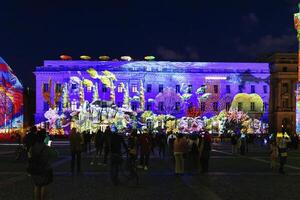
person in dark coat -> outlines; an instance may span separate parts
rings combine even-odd
[[[92,162],[91,163],[92,166],[101,156],[103,147],[103,133],[100,128],[94,136],[94,141],[95,149],[96,149],[94,157]],[[98,165],[100,165],[100,162],[98,162]]]
[[[115,132],[110,134],[110,162],[111,160],[110,167],[110,171],[111,179],[114,185],[120,184],[119,183],[119,170],[120,166],[122,163],[122,144],[124,148],[127,152],[127,146],[122,135],[116,131]]]
[[[28,152],[30,148],[34,145],[37,139],[37,129],[34,125],[33,128],[32,126],[29,132],[28,132],[24,138],[23,142],[25,145],[27,152]]]
[[[104,153],[104,157],[103,164],[106,165],[107,163],[108,156],[110,149],[110,136],[112,133],[111,128],[108,126],[107,126],[105,131],[103,135],[103,143]]]
[[[34,184],[34,199],[37,200],[41,200],[45,199],[46,193],[46,188],[52,181],[53,183],[53,171],[50,163],[52,159],[56,158],[57,157],[57,153],[44,143],[44,138],[45,140],[46,133],[45,129],[43,129],[38,132],[35,143],[34,144],[30,149],[28,154],[29,156],[29,163],[27,171],[31,176]]]
[[[144,130],[144,133],[140,136],[139,140],[140,152],[140,165],[137,167],[142,168],[145,170],[148,170],[149,164],[149,160],[152,144],[151,136],[148,134],[147,130]]]
[[[204,173],[208,172],[209,159],[210,155],[211,147],[211,137],[209,133],[207,132],[205,132],[204,137],[202,137],[200,148],[200,158],[201,168],[201,172]]]
[[[75,165],[75,159],[76,157],[77,169],[77,174],[80,174],[81,172],[81,156],[83,141],[82,137],[79,132],[77,132],[76,128],[72,128],[71,131],[70,137],[70,141],[71,159],[71,171],[72,175],[74,175]]]

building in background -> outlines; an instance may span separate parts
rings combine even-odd
[[[23,128],[23,87],[19,80],[14,74],[12,70],[6,62],[0,57],[0,132],[6,132],[6,133],[14,131],[14,130]]]
[[[290,133],[295,133],[296,129],[296,98],[295,94],[296,90],[296,86],[298,75],[298,55],[295,53],[276,53],[268,57],[259,60],[270,63],[270,74],[271,72],[270,81],[270,93],[269,110],[270,132],[281,132],[283,129],[288,131]]]
[[[45,114],[51,107],[61,112],[66,105],[73,110],[80,109],[83,105],[83,101],[92,102],[96,99],[109,101],[113,99],[113,103],[119,107],[123,107],[126,103],[133,111],[144,110],[150,110],[157,114],[168,114],[178,117],[187,116],[190,110],[195,109],[199,112],[201,117],[206,117],[210,118],[216,116],[222,111],[235,109],[246,112],[251,117],[260,120],[261,125],[268,122],[269,86],[269,80],[270,72],[268,63],[239,63],[217,62],[180,62],[158,61],[93,61],[71,60],[46,60],[43,66],[37,67],[35,72],[36,80],[36,104],[35,123],[46,121]],[[116,79],[113,93],[112,89],[103,84],[103,80],[97,79],[95,74],[100,74],[107,70],[115,75]]]

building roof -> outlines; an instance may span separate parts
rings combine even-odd
[[[47,71],[51,72],[60,71],[84,71],[90,68],[93,68],[98,71],[108,70],[111,71],[148,71],[173,72],[190,73],[205,72],[209,73],[214,72],[224,73],[231,72],[235,72],[239,73],[251,70],[252,73],[270,73],[269,67],[269,63],[246,63],[224,62],[182,62],[160,61],[93,61],[73,60],[69,61],[57,60],[45,60],[43,66],[36,67],[36,72],[42,72]]]

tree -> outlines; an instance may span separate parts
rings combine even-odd
[[[183,103],[180,95],[176,93],[176,91],[172,88],[167,88],[163,90],[163,92],[158,94],[155,98],[155,105],[158,110],[160,113],[169,114],[176,113],[176,103],[179,108],[183,107]]]

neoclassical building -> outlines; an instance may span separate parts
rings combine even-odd
[[[49,104],[45,99],[45,91],[50,95],[50,99],[56,105],[57,109],[62,110],[63,96],[55,97],[54,93],[61,92],[62,88],[67,88],[68,94],[68,99],[71,109],[78,109],[80,104],[80,82],[86,80],[92,83],[92,86],[83,87],[84,99],[90,102],[93,100],[93,95],[96,89],[100,99],[105,100],[110,100],[110,91],[99,79],[95,79],[86,71],[89,69],[95,69],[99,74],[105,70],[112,72],[116,76],[115,87],[115,105],[121,107],[124,103],[124,87],[121,85],[127,85],[130,98],[130,105],[132,110],[137,110],[141,108],[141,101],[133,100],[140,95],[141,87],[143,87],[144,95],[144,109],[153,111],[157,113],[171,114],[178,117],[185,116],[188,109],[195,108],[201,111],[201,116],[205,116],[210,117],[216,115],[223,110],[229,110],[232,105],[234,98],[237,94],[242,94],[235,100],[234,105],[240,110],[244,110],[251,116],[259,117],[262,121],[268,122],[268,115],[269,95],[270,91],[269,84],[270,72],[268,63],[240,63],[218,62],[181,62],[159,61],[98,61],[76,60],[45,60],[43,66],[37,66],[34,73],[36,77],[36,108],[35,119],[37,124],[45,119],[44,114],[49,108]]]

